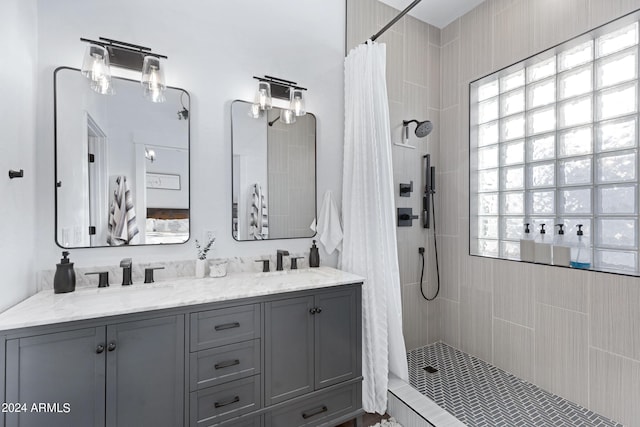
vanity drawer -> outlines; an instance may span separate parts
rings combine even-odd
[[[219,423],[219,427],[262,427],[263,423],[262,422],[262,416],[247,416],[238,418],[228,420],[220,424]]]
[[[197,391],[190,394],[190,426],[212,426],[225,420],[239,416],[260,409],[260,401],[259,397],[260,389],[260,375],[245,378],[218,386]]]
[[[328,421],[328,419],[333,419],[357,410],[361,407],[361,383],[356,383],[346,387],[330,391],[325,392],[297,403],[283,407],[265,415],[265,427],[271,427],[316,426]]]
[[[191,314],[191,325],[190,348],[191,352],[224,345],[254,339],[260,336],[260,304],[252,304],[248,305],[207,311]]]
[[[260,373],[260,339],[218,347],[212,349],[191,353],[190,358],[190,390],[193,391],[238,379],[248,377]]]

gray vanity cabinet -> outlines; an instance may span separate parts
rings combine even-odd
[[[284,299],[265,303],[265,405],[271,405],[358,377],[360,373],[360,330],[359,289],[352,287],[328,291],[319,291],[313,296]]]
[[[265,303],[265,405],[271,405],[314,391],[314,317],[313,313],[315,300],[314,295],[305,297],[291,298],[269,302]]]
[[[24,411],[6,413],[6,427],[21,427],[44,426],[50,427],[87,426],[105,426],[105,331],[103,326],[53,333],[8,340],[6,344],[6,402],[25,404]],[[35,403],[57,403],[63,412],[65,403],[70,404],[68,413],[33,412],[31,407]],[[103,348],[99,354],[95,351],[99,348]]]
[[[184,388],[184,315],[178,315],[51,333],[9,339],[6,344],[6,402],[18,402],[27,404],[27,412],[6,414],[6,427],[105,426],[142,426],[146,425],[174,427],[183,424]],[[59,404],[59,413],[44,412],[40,413],[30,410],[33,403]],[[64,414],[64,403],[69,403],[69,412]]]
[[[184,316],[170,316],[160,318],[107,325],[106,393],[106,427],[127,426],[158,426],[175,427],[183,424],[184,378]],[[116,347],[110,352],[112,342]]]

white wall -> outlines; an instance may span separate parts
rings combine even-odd
[[[37,43],[37,20],[35,0],[3,0],[0,4],[0,38],[3,42],[2,64],[0,70],[0,154],[0,269],[2,276],[0,283],[0,310],[13,305],[35,290],[34,247],[35,204],[36,197],[35,138],[35,104],[37,83],[35,74]],[[8,169],[25,169],[25,178],[9,180]],[[53,243],[53,231],[48,236]],[[49,190],[53,189],[53,184],[50,180]],[[49,264],[56,264],[53,257]]]
[[[52,72],[60,65],[80,67],[84,46],[79,37],[95,38],[102,36],[149,46],[159,53],[168,55],[166,76],[169,85],[185,88],[191,95],[191,179],[192,239],[201,238],[206,230],[215,230],[218,241],[213,256],[256,255],[273,253],[278,247],[300,252],[309,248],[311,239],[264,242],[235,242],[231,235],[231,184],[230,101],[234,99],[252,100],[257,85],[252,76],[267,74],[297,81],[309,89],[307,109],[318,116],[318,193],[320,198],[328,188],[340,199],[343,125],[343,73],[345,6],[344,0],[309,0],[300,8],[300,2],[292,0],[214,2],[198,0],[158,4],[147,0],[102,2],[74,0],[38,0],[38,64],[38,107],[37,262],[24,270],[52,268],[59,257],[60,250],[53,241],[54,229]],[[72,259],[81,266],[114,264],[124,257],[132,257],[134,262],[147,260],[194,259],[196,253],[192,241],[184,245],[164,247],[112,248],[73,250]]]

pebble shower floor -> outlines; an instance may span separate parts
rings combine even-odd
[[[407,353],[411,386],[449,412],[469,427],[498,427],[549,426],[558,427],[593,426],[598,427],[623,426],[617,423],[540,388],[479,359],[442,343],[437,343],[414,350]],[[426,365],[438,369],[434,374],[425,371]]]

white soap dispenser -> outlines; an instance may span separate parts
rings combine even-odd
[[[531,223],[524,223],[525,227],[523,239],[520,240],[520,257],[521,261],[534,262],[534,253],[535,249],[534,248],[535,244],[532,238],[529,227]]]
[[[583,236],[582,224],[577,224],[578,229],[577,233],[578,241],[577,245],[574,249],[572,259],[570,263],[571,267],[582,269],[589,269],[591,266],[591,249],[587,243],[585,243]]]
[[[570,248],[566,243],[564,237],[564,224],[555,224],[559,229],[557,234],[555,235],[553,245],[553,264],[561,266],[570,266],[571,257],[571,253]]]
[[[552,248],[551,241],[546,238],[546,234],[545,225],[547,225],[543,223],[539,225],[541,226],[540,232],[535,242],[534,257],[534,262],[542,264],[552,264]]]

